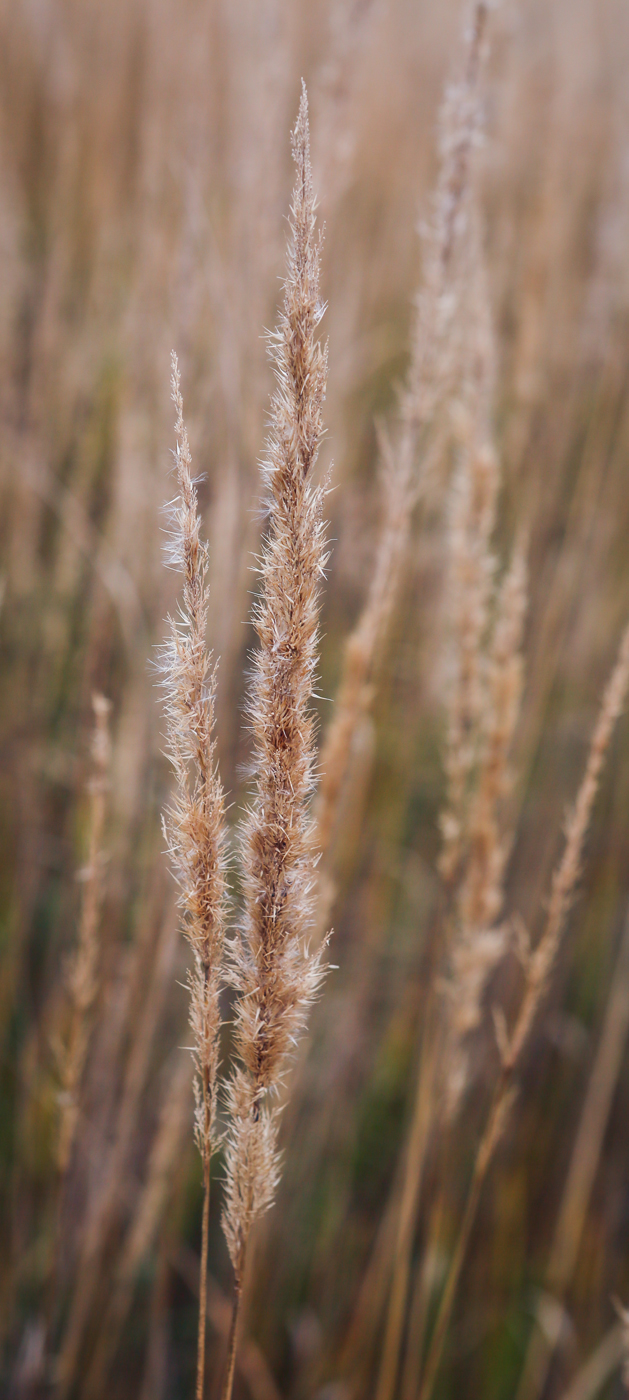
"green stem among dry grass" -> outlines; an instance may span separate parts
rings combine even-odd
[[[245,901],[244,925],[233,947],[233,980],[240,994],[236,1014],[236,1048],[242,1064],[234,1070],[227,1092],[232,1122],[227,1144],[224,1228],[235,1275],[235,1305],[225,1396],[231,1395],[237,1327],[250,1233],[255,1219],[272,1204],[278,1178],[277,1111],[273,1099],[322,976],[320,956],[308,949],[314,875],[312,822],[308,805],[314,782],[314,724],[309,708],[314,687],[319,623],[319,592],[327,558],[322,511],[324,489],[312,482],[323,427],[321,413],[325,390],[327,361],[316,335],[324,311],[319,292],[320,241],[316,231],[305,88],[292,141],[297,174],[292,201],[283,312],[272,345],[278,384],[272,402],[271,427],[263,473],[268,495],[269,526],[260,564],[261,590],[253,616],[259,640],[249,702],[257,768],[256,791],[241,837]]]

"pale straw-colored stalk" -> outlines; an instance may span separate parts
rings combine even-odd
[[[280,1400],[280,1393],[262,1350],[250,1335],[245,1335],[241,1340],[236,1357],[236,1371],[242,1378],[253,1400]],[[211,1273],[208,1278],[207,1308],[209,1321],[213,1329],[225,1343],[229,1340],[233,1310],[229,1299],[219,1286]],[[193,1251],[182,1244],[171,1253],[172,1266],[194,1295],[198,1294],[198,1265]]]
[[[106,815],[111,749],[109,727],[110,703],[103,695],[97,694],[92,697],[94,725],[91,747],[92,770],[88,785],[89,803],[88,826],[89,831],[87,863],[80,873],[82,893],[77,950],[69,978],[71,1005],[70,1029],[63,1057],[62,1072],[61,1115],[58,1146],[58,1162],[62,1181],[67,1173],[79,1118],[79,1092],[89,1046],[92,1010],[98,990],[98,971],[100,950],[99,927],[102,907],[104,862],[103,835]]]
[[[170,637],[161,655],[167,731],[167,750],[175,775],[175,793],[164,815],[164,835],[179,888],[185,935],[192,949],[193,963],[189,976],[192,1053],[195,1066],[195,1135],[203,1166],[203,1200],[196,1400],[203,1400],[205,1364],[206,1300],[211,1158],[216,1142],[217,1084],[220,1024],[220,992],[224,975],[225,907],[226,901],[224,796],[218,772],[214,726],[216,672],[206,639],[209,592],[207,584],[208,552],[200,537],[200,518],[185,424],[177,358],[172,354],[172,395],[176,410],[176,468],[178,495],[172,504],[168,562],[183,574],[183,596],[176,619],[170,620]]]
[[[202,1222],[201,1295],[207,1270],[210,1170],[216,1107],[216,1078],[218,1066],[219,1000],[223,960],[225,880],[223,795],[217,772],[213,729],[215,676],[205,638],[208,601],[207,550],[199,538],[200,524],[176,360],[173,356],[173,396],[177,412],[176,470],[179,495],[171,506],[171,532],[168,549],[169,563],[183,572],[183,600],[161,659],[166,702],[168,752],[175,772],[176,792],[165,815],[165,836],[178,883],[186,933],[193,950],[194,964],[190,974],[192,1051],[197,1071],[196,1135],[203,1161],[204,1199]],[[160,939],[159,954],[138,1033],[133,1043],[106,1182],[84,1233],[76,1284],[58,1364],[60,1395],[68,1394],[75,1375],[90,1310],[98,1288],[102,1255],[116,1210],[156,1022],[163,1000],[165,974],[171,967],[175,943],[167,918]],[[197,1392],[202,1392],[205,1355],[205,1309],[199,1320]]]
[[[629,916],[628,912],[612,977],[599,1044],[591,1071],[572,1152],[568,1174],[553,1237],[544,1286],[544,1297],[553,1299],[553,1315],[559,1321],[563,1314],[563,1303],[574,1270],[603,1143],[629,1032]],[[536,1326],[530,1341],[516,1400],[535,1400],[543,1393],[554,1351],[559,1339],[559,1329]]]
[[[622,1324],[618,1322],[609,1329],[602,1340],[584,1363],[566,1390],[560,1395],[560,1400],[596,1400],[606,1383],[622,1362],[624,1355],[624,1337]]]
[[[319,594],[327,557],[322,512],[324,490],[312,480],[323,429],[321,411],[325,392],[327,357],[316,336],[324,309],[319,292],[320,239],[317,232],[310,160],[307,99],[304,87],[291,146],[297,171],[292,201],[283,311],[271,343],[277,383],[271,409],[271,429],[263,471],[270,520],[260,562],[261,590],[253,613],[258,639],[248,709],[255,747],[256,783],[254,797],[240,836],[245,905],[242,929],[233,946],[233,981],[240,993],[235,1016],[235,1041],[240,1063],[232,1075],[227,1093],[232,1123],[227,1141],[224,1228],[235,1276],[235,1299],[224,1395],[232,1395],[237,1329],[251,1229],[257,1217],[272,1204],[279,1173],[275,1095],[323,973],[320,956],[308,948],[314,878],[313,829],[308,806],[314,783],[315,758],[314,725],[310,707],[315,681],[319,619]]]
[[[515,1078],[537,1014],[548,988],[580,874],[583,850],[603,766],[615,723],[624,706],[629,685],[629,630],[628,626],[623,636],[616,662],[606,687],[591,742],[584,774],[573,809],[567,820],[564,851],[552,879],[549,903],[543,933],[535,950],[522,953],[525,964],[525,986],[513,1029],[509,1032],[502,1018],[496,1018],[501,1065],[486,1126],[477,1151],[463,1219],[449,1267],[427,1358],[418,1400],[429,1400],[436,1379],[458,1283],[475,1219],[483,1185],[497,1146],[502,1137],[516,1091]]]

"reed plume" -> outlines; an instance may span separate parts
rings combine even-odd
[[[192,948],[193,966],[189,973],[190,1015],[195,1069],[195,1135],[203,1165],[203,1204],[196,1400],[202,1400],[204,1383],[207,1273],[211,1157],[216,1141],[216,1107],[220,1024],[220,993],[223,977],[226,893],[224,796],[218,772],[214,726],[216,672],[206,640],[209,593],[207,583],[208,547],[201,542],[197,492],[192,476],[190,447],[184,420],[178,361],[173,351],[171,388],[176,411],[176,469],[179,496],[172,502],[168,563],[183,573],[183,598],[177,619],[169,618],[170,637],[161,654],[167,730],[167,750],[175,775],[175,793],[164,815],[164,832],[171,861],[180,891],[179,904],[183,914],[185,935]]]
[[[433,204],[433,214],[427,225],[424,241],[424,277],[417,297],[407,386],[403,401],[405,419],[418,428],[433,421],[439,407],[452,399],[460,373],[460,329],[467,332],[461,316],[461,303],[466,293],[466,260],[464,254],[470,232],[471,168],[473,151],[481,123],[481,82],[486,54],[486,35],[489,7],[487,0],[472,0],[467,6],[464,27],[464,58],[460,76],[446,87],[438,122],[439,150],[439,170]]]
[[[235,1305],[224,1395],[232,1391],[237,1326],[251,1226],[272,1203],[279,1174],[276,1097],[287,1061],[323,976],[320,956],[307,945],[314,878],[312,822],[307,805],[314,785],[315,752],[313,719],[309,711],[317,660],[319,590],[327,559],[322,511],[324,488],[313,485],[313,474],[323,430],[321,411],[326,385],[327,356],[316,337],[324,310],[319,293],[320,239],[316,232],[306,91],[304,87],[291,146],[297,173],[292,200],[283,311],[271,342],[277,385],[271,404],[271,430],[262,469],[270,522],[260,561],[261,591],[253,613],[260,646],[255,655],[248,711],[254,739],[257,776],[255,794],[241,834],[245,909],[242,930],[233,945],[233,981],[240,994],[236,1015],[235,1041],[241,1065],[234,1070],[228,1092],[231,1123],[226,1152],[226,1200],[223,1223],[235,1276]]]
[[[442,874],[453,883],[460,866],[465,815],[483,705],[480,657],[486,629],[494,563],[490,548],[499,482],[498,466],[489,431],[495,367],[492,331],[480,244],[480,219],[475,205],[472,154],[480,123],[482,70],[488,6],[477,0],[467,9],[462,77],[447,88],[439,119],[440,164],[433,213],[426,240],[425,279],[417,299],[408,376],[402,403],[402,429],[397,456],[398,491],[409,502],[414,462],[421,447],[420,477],[414,493],[428,489],[432,460],[442,451],[436,421],[440,406],[449,399],[459,456],[451,489],[449,594],[456,673],[448,696],[447,803],[442,819]],[[440,1025],[432,1007],[426,1022],[398,1210],[391,1283],[376,1400],[391,1400],[396,1387],[407,1302],[411,1255],[425,1159],[436,1103],[441,1101]],[[394,556],[398,571],[403,553],[400,536]]]
[[[447,804],[441,819],[443,845],[440,861],[441,873],[448,884],[454,885],[460,877],[467,840],[467,823],[473,777],[478,760],[478,742],[483,720],[484,692],[482,665],[494,563],[490,545],[494,522],[499,477],[496,455],[490,441],[482,440],[464,452],[453,482],[449,556],[450,562],[449,607],[454,673],[447,697],[448,732],[445,761],[447,784]]]
[[[380,428],[378,432],[383,518],[367,598],[357,623],[345,644],[342,671],[333,718],[326,733],[321,755],[322,776],[316,807],[318,842],[324,856],[333,841],[340,803],[348,772],[353,740],[359,724],[372,705],[384,643],[404,575],[413,509],[426,490],[433,453],[428,452],[428,441],[445,383],[452,388],[460,357],[455,329],[464,291],[464,280],[460,274],[461,246],[468,232],[471,154],[480,119],[479,90],[488,7],[484,0],[473,0],[466,27],[466,50],[463,78],[447,90],[440,114],[440,169],[434,201],[434,214],[425,232],[424,284],[416,297],[409,366],[399,405],[399,420],[392,436]],[[323,931],[334,896],[334,884],[329,876],[321,885],[322,908],[318,910],[317,927]]]
[[[520,709],[523,678],[522,637],[527,599],[527,573],[524,540],[517,541],[512,559],[499,591],[495,624],[489,649],[485,690],[486,705],[478,777],[469,819],[469,858],[461,893],[460,910],[463,922],[468,926],[486,927],[492,924],[500,912],[502,901],[502,879],[509,845],[500,831],[498,819],[499,805],[509,791],[509,754]]]
[[[451,635],[452,675],[447,697],[448,732],[446,753],[447,801],[441,820],[443,843],[440,865],[450,899],[445,923],[445,941],[449,967],[441,1005],[429,1002],[400,1203],[397,1245],[378,1400],[388,1400],[395,1382],[409,1285],[410,1253],[415,1232],[424,1164],[431,1133],[442,1119],[453,1119],[469,1080],[467,1037],[481,1022],[483,994],[490,976],[506,949],[507,929],[495,923],[502,904],[502,882],[509,841],[500,834],[501,807],[510,785],[508,757],[519,712],[522,681],[521,641],[526,599],[526,571],[523,544],[519,541],[495,602],[495,619],[490,629],[495,569],[492,541],[500,479],[499,465],[491,434],[491,409],[494,385],[493,337],[474,189],[467,191],[469,285],[460,304],[465,311],[461,333],[461,374],[455,416],[458,457],[451,488],[447,601]]]
[[[89,803],[89,835],[87,864],[80,873],[83,887],[77,949],[69,980],[69,988],[72,1006],[69,1034],[62,1067],[61,1121],[59,1130],[58,1153],[59,1169],[63,1180],[68,1169],[79,1116],[79,1091],[89,1045],[90,1017],[98,989],[99,927],[102,904],[104,860],[102,845],[105,820],[111,755],[111,743],[109,729],[110,702],[103,695],[95,694],[92,698],[94,725],[91,746],[92,772],[88,783]]]
[[[486,661],[480,731],[481,750],[467,824],[467,849],[464,873],[456,902],[456,929],[450,960],[448,1023],[448,1043],[444,1059],[446,1070],[446,1110],[449,1117],[455,1114],[469,1079],[469,1060],[465,1039],[481,1022],[483,995],[491,974],[506,951],[508,926],[497,923],[502,908],[504,871],[510,847],[510,833],[505,833],[502,807],[511,787],[509,755],[520,710],[523,677],[522,636],[527,597],[527,575],[523,541],[515,546],[513,557],[499,593],[496,621]]]
[[[447,738],[445,764],[447,783],[446,806],[441,818],[443,846],[439,863],[442,875],[452,890],[460,883],[468,842],[468,819],[473,786],[477,770],[485,705],[486,657],[489,617],[495,571],[492,543],[500,484],[500,468],[493,440],[492,420],[495,389],[495,343],[482,245],[481,217],[474,180],[469,179],[466,202],[465,286],[456,297],[461,320],[457,328],[458,381],[451,405],[456,463],[450,490],[446,600],[450,637],[451,677],[446,696]]]

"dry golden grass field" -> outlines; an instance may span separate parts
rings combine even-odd
[[[621,0],[0,0],[0,1395],[10,1400],[620,1400],[629,1383],[629,971],[629,8]]]

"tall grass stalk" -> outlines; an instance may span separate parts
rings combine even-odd
[[[478,716],[480,697],[478,664],[491,576],[489,541],[494,521],[498,474],[493,450],[486,443],[491,398],[493,361],[480,257],[478,216],[474,206],[471,156],[480,121],[480,80],[482,75],[488,7],[482,0],[469,6],[466,18],[463,77],[447,89],[440,115],[440,164],[433,221],[428,242],[425,283],[418,298],[407,385],[403,400],[403,427],[398,456],[399,492],[408,500],[413,465],[420,444],[426,450],[425,429],[434,426],[439,404],[456,394],[470,400],[460,420],[465,423],[466,436],[453,493],[459,516],[452,523],[455,540],[450,557],[458,567],[456,596],[459,600],[459,681],[449,715],[451,765],[448,772],[449,802],[445,825],[445,871],[452,876],[458,863],[462,806],[470,766],[468,728]],[[439,1017],[431,999],[405,1156],[383,1347],[376,1400],[391,1400],[396,1386],[407,1303],[411,1251],[439,1071]],[[471,299],[461,278],[463,249],[472,242],[473,295]],[[394,557],[399,572],[403,538],[397,539]],[[467,362],[461,360],[461,339]],[[425,475],[430,457],[422,463]]]
[[[441,161],[432,217],[426,233],[425,278],[415,306],[409,367],[400,402],[399,421],[392,436],[380,428],[378,433],[384,517],[365,603],[357,623],[346,642],[334,716],[326,733],[321,755],[322,776],[316,809],[320,848],[325,855],[333,843],[340,802],[347,777],[354,737],[362,719],[372,706],[384,644],[404,574],[413,508],[427,487],[427,438],[446,385],[451,389],[458,356],[453,347],[459,336],[454,330],[463,295],[463,285],[455,270],[456,255],[468,231],[470,158],[480,118],[478,88],[482,67],[488,7],[484,0],[473,0],[466,18],[466,49],[463,80],[449,88],[440,115]],[[322,883],[323,905],[317,923],[323,929],[335,893],[332,878]]]
[[[616,663],[606,686],[591,742],[585,769],[574,807],[567,821],[564,852],[553,876],[544,931],[535,949],[522,952],[525,963],[525,986],[515,1023],[511,1032],[498,1020],[501,1067],[485,1129],[477,1151],[463,1219],[450,1263],[424,1371],[418,1400],[429,1400],[436,1379],[460,1275],[477,1211],[483,1185],[497,1146],[501,1139],[516,1092],[515,1077],[536,1017],[549,984],[580,874],[583,850],[603,765],[615,723],[624,706],[629,685],[629,630],[627,626],[621,642]]]
[[[172,355],[172,396],[176,411],[176,467],[178,496],[172,504],[168,562],[183,574],[183,599],[176,619],[170,618],[170,638],[161,656],[167,730],[167,750],[175,775],[175,794],[164,815],[164,835],[180,891],[179,904],[184,916],[184,931],[193,951],[193,967],[189,973],[190,1015],[195,1069],[195,1135],[203,1165],[203,1199],[196,1399],[203,1400],[205,1365],[206,1307],[211,1158],[215,1143],[220,1021],[220,991],[224,975],[225,906],[226,901],[224,796],[218,773],[214,727],[216,673],[206,639],[209,592],[207,584],[208,550],[200,539],[200,522],[176,356]]]
[[[228,1400],[233,1384],[237,1330],[251,1227],[273,1201],[279,1174],[277,1146],[277,1107],[273,1105],[285,1068],[322,977],[321,955],[308,949],[314,879],[313,827],[308,804],[313,789],[315,758],[314,725],[309,708],[315,682],[319,620],[319,592],[327,558],[322,513],[324,489],[312,480],[323,429],[321,412],[326,383],[327,357],[316,336],[324,310],[319,293],[320,238],[317,234],[309,148],[308,106],[304,87],[292,141],[296,178],[293,192],[283,312],[271,343],[277,383],[271,409],[271,431],[262,472],[268,498],[269,526],[260,561],[261,590],[253,615],[259,641],[248,704],[257,768],[255,795],[240,836],[246,913],[240,934],[233,944],[233,981],[239,992],[234,1038],[241,1063],[232,1073],[228,1093],[231,1122],[226,1154],[226,1199],[223,1224],[235,1275],[235,1301],[224,1396]]]
[[[580,1368],[573,1380],[561,1394],[560,1400],[597,1400],[610,1377],[619,1367],[624,1357],[625,1351],[624,1329],[621,1322],[616,1322],[605,1334],[601,1341]]]
[[[553,1237],[543,1290],[559,1305],[556,1314],[558,1318],[575,1267],[602,1147],[629,1033],[629,912],[626,917],[621,942],[613,972],[600,1040],[590,1075],[570,1162],[568,1174]],[[531,1338],[516,1400],[535,1400],[543,1394],[558,1337],[558,1329],[542,1328],[538,1321]]]

